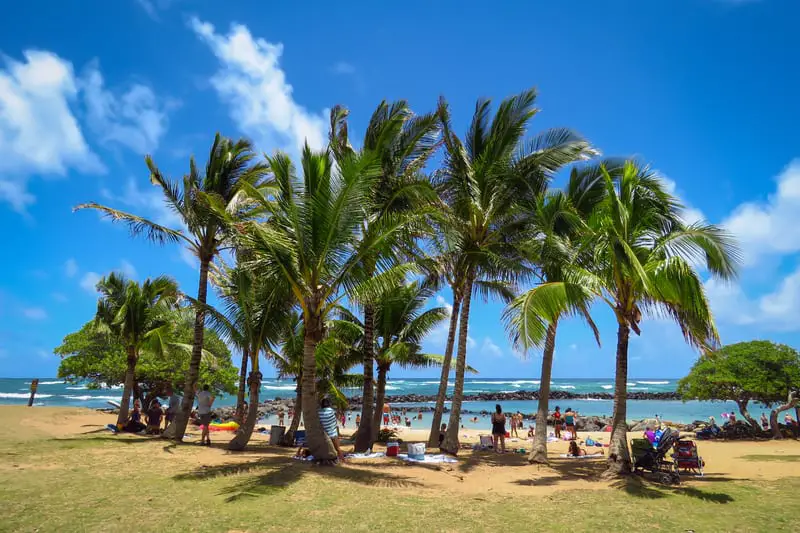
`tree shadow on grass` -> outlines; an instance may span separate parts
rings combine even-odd
[[[530,465],[527,461],[527,455],[509,453],[499,454],[492,452],[483,452],[475,450],[469,455],[459,461],[458,469],[467,474],[480,465],[485,465],[493,467],[524,467]]]
[[[172,477],[178,481],[192,480],[199,481],[229,476],[246,476],[221,490],[220,494],[227,496],[225,501],[230,502],[272,494],[293,484],[308,475],[320,475],[329,478],[358,483],[374,487],[382,487],[397,488],[422,486],[422,484],[408,477],[345,466],[330,467],[316,466],[307,462],[295,461],[285,456],[263,458],[256,461],[207,466]]]
[[[686,486],[664,486],[651,483],[639,477],[632,476],[617,481],[612,484],[612,487],[622,490],[633,497],[645,499],[659,499],[667,497],[671,495],[681,495],[698,499],[707,502],[722,504],[726,504],[734,501],[734,498],[725,493],[708,491]]]

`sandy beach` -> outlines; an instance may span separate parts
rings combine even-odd
[[[341,468],[377,471],[390,475],[400,474],[414,482],[414,490],[458,492],[471,495],[488,492],[515,495],[545,494],[554,491],[578,489],[606,490],[612,484],[597,477],[604,467],[603,457],[576,460],[562,457],[567,452],[568,442],[560,441],[548,444],[551,466],[528,465],[526,454],[513,453],[499,454],[489,451],[461,450],[456,464],[410,465],[394,458],[364,459],[351,460]],[[699,441],[699,450],[706,463],[705,477],[683,476],[683,484],[700,485],[709,481],[760,481],[773,480],[800,475],[800,467],[796,463],[750,460],[754,456],[800,456],[800,442],[795,440],[757,441]],[[82,408],[30,408],[13,406],[0,406],[0,416],[6,423],[0,431],[0,438],[31,439],[44,437],[62,439],[98,434],[112,436],[103,428],[115,418],[109,414]],[[215,433],[211,435],[215,445],[209,448],[186,446],[190,453],[174,456],[173,460],[205,465],[217,465],[239,460],[252,460],[254,453],[266,457],[285,457],[288,462],[295,449],[268,446],[268,435],[255,433],[248,454],[229,453],[224,447],[232,434]],[[427,438],[427,430],[399,428],[398,435],[405,442],[424,442]],[[28,465],[22,456],[16,463],[0,462],[0,471],[29,469],[34,471],[48,467],[40,463]],[[477,443],[484,431],[465,429],[460,432],[461,442],[469,444]],[[531,450],[531,441],[524,439],[507,439],[507,448]],[[589,437],[599,442],[608,442],[608,432],[579,433],[579,442]],[[165,441],[151,437],[123,434],[114,437],[120,439]],[[199,431],[189,430],[186,442],[191,443],[197,439]],[[375,451],[384,451],[383,445],[375,445]],[[642,435],[630,433],[628,438],[637,438]],[[345,451],[351,450],[353,446],[344,444]]]

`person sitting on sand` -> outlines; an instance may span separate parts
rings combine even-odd
[[[500,404],[496,404],[496,412],[492,414],[491,423],[492,421],[492,428],[493,446],[496,453],[505,453],[505,437],[506,431],[505,426],[506,418],[502,411],[502,408]],[[498,441],[500,444],[500,448],[498,448]]]
[[[160,434],[160,427],[163,414],[160,404],[156,398],[151,403],[147,413],[147,422],[146,433],[156,435]]]
[[[656,437],[655,432],[651,429],[650,425],[645,428],[644,436],[650,443],[651,445],[655,444],[655,441]]]
[[[331,440],[337,453],[340,462],[344,462],[344,455],[341,449],[339,434],[335,411],[331,408],[331,401],[327,398],[323,398],[320,403],[320,408],[318,412],[320,422],[328,436]]]
[[[589,453],[584,449],[578,446],[577,441],[571,439],[569,446],[569,450],[567,455],[571,457],[576,457],[598,455],[604,455],[604,452],[602,450],[596,451],[598,452]]]
[[[310,450],[307,448],[300,447],[297,451],[294,457],[300,459],[304,459],[309,457],[310,455]]]
[[[129,418],[123,429],[123,431],[134,433],[140,432],[146,429],[146,425],[142,423],[141,404],[140,400],[136,399],[133,404],[133,409],[130,414]]]
[[[527,437],[530,438],[535,438],[535,426],[530,424]]]

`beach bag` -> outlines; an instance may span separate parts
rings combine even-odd
[[[487,435],[482,435],[478,438],[480,438],[480,446],[488,448],[493,447],[493,440],[491,436]]]
[[[416,459],[424,459],[426,448],[424,443],[408,443],[407,448],[409,458]]]

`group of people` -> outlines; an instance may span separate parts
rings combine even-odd
[[[408,428],[412,428],[412,421],[415,419],[422,420],[423,416],[421,411],[414,415],[412,412],[410,417],[407,409],[403,408],[399,413],[393,412],[390,404],[386,403],[383,407],[382,412],[383,425],[387,428],[390,424],[392,425],[399,426],[403,424]],[[357,420],[355,425],[359,425],[359,420]]]
[[[577,433],[576,429],[578,413],[569,407],[562,413],[559,406],[556,406],[552,416],[554,423],[554,433],[556,438],[562,438],[562,432],[569,432],[564,435],[570,440],[575,440],[577,437]]]

